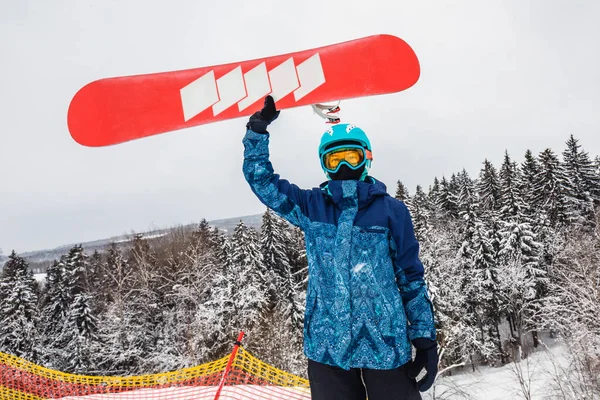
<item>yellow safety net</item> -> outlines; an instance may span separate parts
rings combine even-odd
[[[226,369],[230,356],[226,356],[215,361],[182,370],[149,375],[131,376],[89,376],[69,374],[48,369],[11,355],[0,353],[0,399],[21,400],[61,399],[70,400],[80,399],[99,400],[117,399],[122,400],[179,400],[216,399],[219,384],[223,383],[223,387],[219,394],[219,399],[310,399],[310,390],[308,381],[300,377],[278,369],[261,361],[240,346],[226,375]]]

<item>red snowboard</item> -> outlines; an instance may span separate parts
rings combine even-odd
[[[84,146],[108,146],[161,133],[227,119],[248,116],[262,107],[264,97],[269,93],[275,98],[278,109],[282,109],[359,97],[397,92],[407,89],[416,83],[420,74],[419,62],[412,48],[401,39],[388,35],[375,35],[356,40],[288,54],[241,62],[179,71],[102,79],[90,83],[78,91],[71,101],[68,112],[68,127],[73,139]]]

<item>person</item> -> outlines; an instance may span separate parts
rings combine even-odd
[[[340,123],[333,125],[323,134],[318,151],[320,162],[328,180],[316,188],[304,190],[277,175],[269,159],[269,133],[266,128],[279,116],[273,97],[267,95],[262,109],[250,117],[243,142],[244,148],[243,173],[251,189],[261,202],[292,224],[302,229],[305,235],[309,274],[304,325],[304,353],[308,360],[308,373],[312,400],[368,400],[421,399],[420,393],[430,388],[436,376],[438,360],[433,308],[428,295],[423,266],[418,256],[419,249],[410,215],[405,204],[389,195],[384,184],[368,174],[372,161],[372,151],[369,139],[363,130],[353,125]],[[419,381],[415,380],[424,368],[427,374]],[[416,358],[412,361],[411,342],[416,349]]]

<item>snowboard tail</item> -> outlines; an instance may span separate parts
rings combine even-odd
[[[112,145],[171,131],[233,118],[248,116],[261,109],[264,96],[272,94],[279,109],[283,109],[352,98],[398,92],[407,89],[416,83],[420,74],[419,62],[412,48],[401,39],[390,35],[375,35],[363,38],[309,50],[229,64],[177,71],[100,79],[86,85],[77,92],[70,103],[67,120],[69,130],[74,140],[82,145],[94,147]]]

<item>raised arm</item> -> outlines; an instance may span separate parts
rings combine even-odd
[[[276,109],[274,100],[271,96],[267,96],[262,110],[251,116],[247,126],[247,131],[243,140],[244,148],[244,154],[243,173],[252,190],[261,202],[294,225],[303,229],[308,226],[307,205],[312,194],[310,190],[303,190],[274,173],[273,167],[269,159],[269,150],[268,146],[270,135],[267,131],[267,126],[278,117],[279,113]]]

